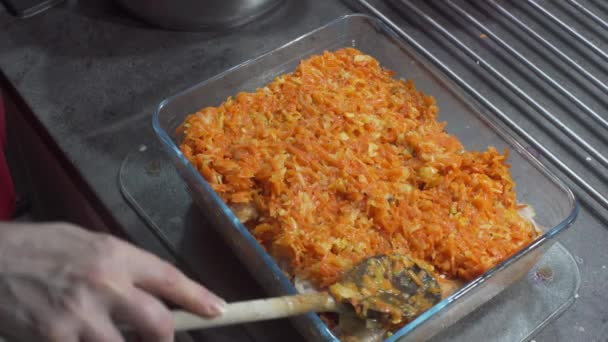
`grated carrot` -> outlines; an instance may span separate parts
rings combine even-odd
[[[228,205],[248,204],[257,214],[245,224],[268,252],[285,264],[287,273],[310,281],[320,289],[334,283],[355,264],[372,255],[400,253],[424,260],[451,279],[472,280],[531,242],[538,234],[532,223],[519,215],[513,182],[508,170],[507,151],[502,155],[492,146],[485,151],[465,151],[457,138],[445,132],[445,124],[437,121],[437,108],[434,98],[417,91],[412,82],[394,79],[393,72],[382,68],[377,60],[355,49],[348,48],[305,59],[293,73],[281,76],[253,93],[240,93],[216,107],[208,107],[188,116],[183,126],[185,134],[180,149]]]

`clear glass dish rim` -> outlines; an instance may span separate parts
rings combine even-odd
[[[447,308],[458,304],[457,300],[476,288],[524,256],[547,242],[572,225],[580,210],[580,203],[570,188],[555,174],[528,151],[521,144],[512,133],[496,123],[494,118],[458,86],[421,55],[417,48],[400,38],[397,33],[380,20],[367,14],[356,13],[341,16],[280,46],[241,63],[205,80],[191,86],[163,100],[157,107],[153,115],[152,125],[155,132],[168,153],[174,154],[192,175],[196,178],[234,224],[239,234],[243,234],[245,238],[258,253],[271,272],[278,276],[279,285],[289,293],[295,294],[296,290],[294,286],[284,274],[274,260],[263,248],[232,212],[195,168],[185,157],[166,131],[162,128],[159,117],[163,108],[172,101],[192,91],[224,77],[237,70],[285,48],[322,30],[345,21],[361,18],[374,22],[377,27],[381,27],[384,32],[398,40],[415,52],[418,61],[444,82],[448,84],[451,90],[457,92],[461,99],[477,110],[475,115],[489,125],[492,130],[502,133],[500,135],[509,145],[517,147],[520,154],[567,195],[571,211],[561,222],[544,233],[526,247],[464,286],[422,314],[386,339],[385,342],[390,342],[398,340],[439,313]],[[324,322],[314,313],[307,314],[323,335],[331,339],[337,340]]]

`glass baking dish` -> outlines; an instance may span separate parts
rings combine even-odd
[[[447,130],[458,137],[467,149],[482,150],[494,145],[499,151],[507,147],[510,151],[509,159],[519,202],[529,204],[536,212],[535,220],[544,233],[529,246],[465,286],[393,334],[387,341],[417,341],[427,339],[466,315],[523,276],[552,244],[556,236],[572,224],[578,212],[578,203],[570,189],[535,158],[512,136],[452,83],[380,21],[366,15],[354,14],[341,17],[272,51],[247,61],[163,101],[153,116],[153,127],[180,175],[189,187],[193,199],[216,229],[222,234],[228,244],[270,296],[296,293],[295,288],[271,257],[265,251],[180,151],[178,147],[181,137],[177,129],[187,115],[207,106],[217,106],[227,98],[241,91],[252,91],[267,84],[279,75],[293,71],[300,61],[312,55],[345,47],[354,47],[378,59],[383,66],[396,71],[396,77],[413,80],[417,88],[435,97],[439,107],[439,119],[447,122]],[[294,325],[309,341],[336,341],[336,338],[315,313],[292,318]]]

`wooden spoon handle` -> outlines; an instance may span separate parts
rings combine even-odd
[[[327,293],[315,293],[313,294],[307,294],[246,301],[231,303],[226,305],[224,313],[219,317],[208,319],[183,311],[173,311],[175,331],[180,331],[209,328],[242,323],[274,319],[298,315],[310,312],[333,312],[337,311],[337,305],[333,298]]]

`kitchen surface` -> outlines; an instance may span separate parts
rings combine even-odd
[[[608,177],[608,98],[608,4],[603,0],[439,1],[394,0],[387,1],[285,0],[266,14],[243,26],[220,32],[184,32],[153,27],[129,15],[113,1],[69,1],[27,19],[17,19],[0,6],[0,84],[9,114],[9,132],[15,170],[28,176],[16,185],[30,198],[35,218],[70,220],[95,230],[112,232],[172,262],[229,301],[265,297],[265,293],[217,233],[208,226],[162,150],[152,128],[152,115],[162,100],[234,66],[280,46],[345,14],[364,13],[380,18],[483,109],[573,190],[582,205],[577,219],[542,261],[554,266],[556,291],[565,291],[559,302],[549,303],[554,297],[541,295],[533,321],[497,320],[500,315],[530,319],[524,312],[507,311],[525,307],[525,286],[539,286],[536,272],[433,339],[437,341],[481,339],[491,341],[607,341],[608,329]],[[298,341],[304,339],[288,319],[201,331],[180,337],[185,341]]]

